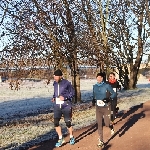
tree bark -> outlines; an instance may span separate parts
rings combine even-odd
[[[80,85],[80,78],[78,66],[77,49],[77,43],[76,43],[77,41],[75,33],[75,28],[72,16],[71,11],[69,7],[69,4],[67,0],[63,0],[64,4],[66,8],[67,14],[66,16],[67,20],[67,30],[69,39],[68,50],[70,54],[70,58],[68,59],[70,68],[71,70],[72,79],[72,83],[74,87],[75,91],[75,96],[74,101],[75,103],[80,102],[81,102],[81,98]]]
[[[137,56],[135,61],[135,65],[134,63],[133,67],[130,67],[130,78],[129,85],[129,89],[133,89],[136,88],[137,81],[137,77],[139,70],[140,65],[142,60],[143,52],[143,46],[142,29],[143,15],[144,15],[143,10],[140,10],[141,12],[138,18],[138,23],[139,21],[138,28],[138,49]]]

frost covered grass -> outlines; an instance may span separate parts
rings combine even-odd
[[[52,82],[48,85],[42,82],[32,82],[26,81],[21,85],[21,89],[18,91],[11,91],[7,83],[1,83],[0,88],[1,89],[0,104],[0,148],[7,150],[26,148],[38,143],[51,139],[56,138],[56,132],[54,131],[53,122],[52,104],[50,100],[53,94],[53,89]],[[150,82],[146,79],[142,79],[138,81],[138,88],[134,90],[124,91],[120,91],[118,94],[118,105],[120,110],[126,110],[133,106],[138,105],[147,101],[150,100],[149,96],[150,94]],[[95,122],[95,109],[90,107],[91,103],[84,103],[83,105],[79,104],[75,106],[76,110],[81,110],[79,111],[75,111],[73,117],[73,125],[75,130],[89,125]],[[95,84],[96,80],[81,80],[81,93],[82,101],[87,101],[91,100],[92,94],[92,85]],[[63,120],[61,120],[61,125],[63,128],[64,135],[67,131]],[[84,106],[89,109],[84,110]]]
[[[4,149],[19,149],[24,147],[25,148],[31,145],[33,145],[37,143],[51,139],[53,139],[57,137],[55,130],[54,132],[52,113],[47,113],[49,114],[45,114],[39,115],[35,117],[29,117],[14,121],[11,124],[3,126],[2,127],[0,130],[1,134],[0,138],[1,144]],[[83,110],[82,111],[78,111],[74,112],[73,118],[73,125],[75,130],[89,125],[95,122],[95,109],[93,108],[89,109]],[[62,118],[60,123],[63,128],[63,134],[66,134],[67,132],[63,119]]]

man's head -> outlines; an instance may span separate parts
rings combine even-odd
[[[62,79],[62,75],[63,75],[61,70],[59,69],[57,69],[54,73],[54,79],[57,83],[58,82]]]
[[[98,73],[96,77],[98,83],[101,83],[103,80],[105,76],[104,73]]]
[[[115,78],[115,73],[111,72],[109,75],[109,80],[114,80]]]

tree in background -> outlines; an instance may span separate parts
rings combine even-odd
[[[108,71],[107,70],[108,67],[109,69],[109,65],[110,63],[108,57],[109,59],[109,49],[110,51],[108,40],[109,35],[108,31],[108,27],[109,5],[109,0],[105,1],[100,1],[94,0],[96,1],[82,1],[82,7],[84,15],[84,23],[87,24],[87,29],[89,33],[89,36],[88,36],[92,43],[91,54],[88,56],[91,56],[92,60],[91,62],[98,67],[100,72]],[[103,67],[106,66],[106,69]]]
[[[75,102],[79,101],[81,100],[80,87],[80,78],[79,74],[77,53],[79,52],[77,40],[76,35],[76,28],[79,15],[72,11],[76,4],[70,3],[66,0],[61,1],[50,1],[52,2],[44,1],[33,0],[31,1],[23,1],[15,2],[1,1],[0,7],[5,13],[2,18],[1,22],[4,23],[3,18],[10,18],[12,19],[5,23],[5,26],[9,32],[13,37],[11,45],[7,45],[3,50],[3,60],[7,62],[15,62],[16,66],[20,66],[19,62],[20,60],[24,61],[24,65],[19,67],[26,67],[31,70],[31,74],[35,72],[36,67],[43,67],[47,69],[51,66],[55,68],[53,69],[60,68],[66,71],[68,66],[70,67],[72,75],[72,82],[75,88],[76,95]],[[42,63],[40,65],[39,60],[42,60],[43,59]],[[5,63],[9,69],[8,63]],[[15,63],[11,63],[12,67]]]
[[[116,66],[119,71],[119,77],[121,82],[125,89],[131,89],[136,87],[138,73],[144,52],[143,46],[148,37],[149,21],[149,4],[148,0],[142,1],[120,1],[112,0],[114,1],[105,0],[99,1],[95,0],[79,1],[61,0],[63,1],[39,1],[41,0],[11,1],[11,2],[2,0],[0,3],[0,8],[2,13],[0,16],[0,24],[4,29],[1,33],[1,40],[7,34],[10,40],[1,51],[1,65],[6,68],[14,68],[18,71],[26,67],[31,70],[29,74],[31,77],[36,75],[38,78],[38,73],[36,71],[37,67],[50,70],[49,73],[52,74],[52,69],[61,68],[67,77],[68,66],[70,68],[72,77],[72,82],[75,88],[76,93],[75,102],[80,101],[81,100],[80,85],[80,70],[79,66],[84,65],[96,66],[98,68],[97,72],[102,71],[110,71],[112,66]],[[39,76],[42,74],[40,71]]]
[[[111,40],[112,45],[113,49],[117,52],[113,55],[117,55],[116,56],[115,62],[119,71],[119,74],[120,80],[125,89],[132,89],[136,88],[138,71],[143,57],[144,51],[144,45],[148,36],[148,32],[147,32],[149,27],[148,23],[146,19],[146,9],[148,5],[148,1],[144,0],[146,1],[117,1],[115,2],[117,3],[111,4],[113,11],[114,17],[111,18],[112,29],[115,34]]]

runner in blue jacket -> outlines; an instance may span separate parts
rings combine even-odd
[[[112,124],[111,123],[110,115],[111,113],[111,102],[116,96],[116,94],[113,89],[110,85],[105,83],[103,79],[104,78],[104,74],[102,73],[98,73],[96,77],[97,81],[98,82],[94,85],[93,86],[93,104],[94,106],[96,102],[96,118],[98,126],[98,130],[99,138],[98,147],[102,147],[104,146],[103,137],[103,126],[102,121],[104,117],[105,126],[109,127],[111,130],[111,134],[114,134],[114,128]],[[107,97],[107,92],[110,92],[110,97]]]
[[[59,139],[55,146],[58,147],[62,146],[62,145],[65,141],[63,135],[62,137],[61,127],[59,126],[59,122],[63,114],[65,122],[70,134],[70,143],[71,145],[75,144],[75,139],[73,135],[73,129],[71,124],[72,112],[72,108],[71,101],[75,94],[74,89],[70,82],[67,80],[62,78],[62,71],[59,69],[54,72],[54,80],[55,80],[53,84],[54,88],[54,93],[52,101],[54,104],[54,125],[57,133],[59,137]]]

